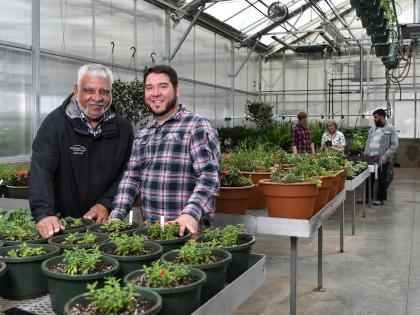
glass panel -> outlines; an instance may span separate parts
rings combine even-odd
[[[165,38],[165,12],[161,9],[144,1],[137,1],[137,44],[138,42],[137,53],[139,63],[138,67],[142,68],[147,65],[164,63],[164,56],[165,52],[164,48]],[[153,61],[151,56],[153,52]]]
[[[195,79],[199,81],[210,83],[215,83],[215,38],[214,33],[201,27],[197,26],[195,28]]]
[[[212,87],[196,84],[196,95],[195,112],[199,113],[205,117],[214,124],[215,122],[215,89]]]
[[[176,70],[179,76],[185,78],[194,79],[194,27],[188,35],[182,44],[175,57],[171,62],[171,66]],[[189,21],[181,20],[179,24],[174,28],[171,29],[171,54],[180,41],[185,31],[188,27],[190,23]]]
[[[12,1],[0,1],[0,39],[2,40],[24,44],[31,45],[32,32],[31,29],[31,1],[25,0],[16,0]]]
[[[246,91],[248,86],[248,78],[247,63],[245,63],[239,73],[235,78],[235,89],[238,89]],[[241,48],[238,50],[236,49],[234,50],[235,54],[235,72],[236,74],[239,70],[239,69],[242,64],[246,59],[248,53],[248,49],[246,48]]]
[[[194,90],[194,83],[189,82],[180,80],[179,82],[180,92],[179,101],[180,103],[185,105],[189,110],[195,112]]]
[[[96,16],[95,19],[96,53],[96,58],[123,65],[129,65],[132,53],[130,49],[134,44],[134,19],[133,12],[134,6],[132,1],[128,2],[124,0],[114,0],[107,3],[95,1],[96,6],[95,11]],[[114,49],[113,60],[112,57],[112,47],[111,42],[114,42]],[[131,4],[131,8],[126,8],[127,3]]]
[[[216,35],[216,84],[227,87],[231,87],[231,77],[229,77],[229,74],[232,73],[231,66],[231,42],[227,39],[219,35]]]
[[[395,104],[394,123],[395,127],[399,130],[399,138],[414,138],[414,102],[410,101],[396,101]]]
[[[22,155],[29,155],[31,146],[32,115],[31,78],[31,57],[29,52],[12,48],[0,47],[0,69],[2,69],[0,76],[0,112],[0,157],[10,157]]]
[[[229,90],[221,89],[216,89],[215,100],[215,106],[216,118],[215,122],[218,127],[226,126],[230,126],[230,122],[226,121],[225,118],[227,115],[231,115],[232,111],[230,92]]]
[[[52,0],[42,0],[40,11],[41,17],[41,36],[40,43],[42,48],[49,49],[86,57],[92,57],[92,4],[83,0],[60,1]]]

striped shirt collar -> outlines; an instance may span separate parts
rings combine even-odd
[[[186,109],[186,108],[183,104],[179,104],[179,107],[176,113],[171,117],[167,120],[166,119],[165,123],[171,120],[179,120],[182,116]],[[153,119],[147,127],[150,129],[151,128],[155,128],[159,127],[158,120],[157,122],[156,117],[153,118]]]

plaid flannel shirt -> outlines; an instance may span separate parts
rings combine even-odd
[[[297,148],[297,152],[300,153],[311,153],[311,147],[312,139],[309,127],[307,125],[303,126],[297,123],[292,127],[291,142],[292,146],[296,146]]]
[[[159,215],[165,215],[165,221],[173,220],[182,214],[190,214],[199,222],[201,227],[211,226],[214,215],[215,198],[219,195],[219,162],[220,150],[217,132],[206,119],[199,115],[186,110],[181,104],[179,111],[170,119],[160,126],[155,120],[142,129],[138,131],[133,143],[132,152],[125,172],[119,186],[118,193],[114,200],[114,208],[109,217],[122,219],[131,208],[135,198],[140,192],[143,219],[153,222],[159,219]]]

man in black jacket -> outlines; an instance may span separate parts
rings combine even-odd
[[[37,230],[44,237],[48,237],[64,229],[57,217],[58,212],[63,217],[69,216],[95,219],[98,224],[107,220],[120,179],[130,155],[133,138],[133,130],[128,121],[120,116],[112,104],[112,90],[113,76],[111,71],[102,65],[90,64],[81,67],[78,72],[78,82],[74,86],[74,93],[69,96],[60,107],[51,112],[44,120],[33,143],[31,163],[29,195],[30,208],[37,223]]]

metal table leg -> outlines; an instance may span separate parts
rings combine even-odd
[[[318,282],[317,287],[312,290],[314,291],[321,292],[325,292],[325,288],[323,288],[323,272],[322,268],[323,258],[323,229],[322,224],[318,229]]]
[[[366,179],[363,183],[363,198],[362,196],[363,204],[363,218],[367,217],[366,216],[366,181],[367,183]]]
[[[343,202],[341,211],[340,212],[340,252],[343,253],[344,251],[344,202]]]
[[[368,178],[368,191],[369,209],[372,205],[372,195],[371,188],[372,190],[371,183],[372,180],[370,175]]]
[[[356,193],[355,188],[352,192],[352,235],[355,235],[355,221],[356,205]]]
[[[297,278],[297,248],[298,238],[293,236],[289,239],[291,239],[291,264],[290,285],[290,315],[296,315],[296,305],[297,301],[296,296],[297,292],[296,288]]]

